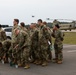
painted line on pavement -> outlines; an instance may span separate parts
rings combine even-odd
[[[76,50],[71,50],[73,51],[67,51],[68,53],[72,53],[76,52]]]
[[[70,45],[66,46],[62,46],[65,48],[70,47],[76,47],[76,45]]]

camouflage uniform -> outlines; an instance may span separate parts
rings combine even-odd
[[[30,41],[30,46],[31,44],[30,49],[30,57],[32,61],[35,59],[35,55],[32,45],[33,40],[32,42],[32,40],[33,36],[32,36],[34,32],[34,29],[30,29],[29,33]]]
[[[11,46],[9,50],[11,61],[14,62],[14,60],[12,56],[13,53],[14,55],[13,51],[14,53],[14,49],[17,44],[16,41],[20,41],[18,40],[17,39],[17,38],[15,34],[15,30],[18,29],[20,30],[20,27],[18,25],[14,25],[16,26],[13,26],[12,31],[12,39]]]
[[[2,59],[4,54],[4,50],[1,42],[0,43],[0,61]]]
[[[21,32],[20,30],[20,32],[16,37],[15,35],[16,38],[12,52],[13,56],[13,57],[18,65],[19,64],[21,63],[21,59],[22,47],[24,42],[23,35]],[[16,49],[15,46],[18,46]]]
[[[7,62],[9,54],[9,49],[11,45],[11,41],[12,40],[8,39],[6,40],[2,43],[4,52],[3,56],[4,54],[4,61]]]
[[[40,54],[40,59],[41,59],[44,66],[44,61],[45,63],[48,59],[48,52],[47,54],[49,45],[48,41],[50,41],[51,44],[51,35],[48,30],[47,26],[43,25],[44,26],[40,26],[39,29],[39,43],[40,51],[39,56]]]
[[[38,32],[37,28],[33,28],[35,29],[32,29],[30,34],[31,42],[31,54],[32,56],[34,61],[38,58],[39,54],[38,53]]]
[[[3,41],[6,40],[7,36],[6,38],[6,33],[5,32],[1,27],[0,29],[0,44],[1,42],[0,51],[0,57],[2,57],[4,53],[3,47],[2,44]]]
[[[53,32],[53,36],[55,39],[54,47],[55,51],[55,57],[57,60],[61,60],[62,62],[63,56],[62,52],[63,46],[63,42],[62,44],[63,38],[63,34],[59,29]]]
[[[30,41],[29,36],[27,32],[21,31],[22,37],[22,41],[23,41],[21,49],[22,49],[21,56],[21,64],[25,65],[24,69],[25,68],[29,68],[29,64],[28,66],[29,62],[29,58],[30,50]]]
[[[16,38],[15,37],[15,30],[18,29],[20,30],[20,27],[18,25],[14,25],[16,26],[13,26],[12,31],[12,43],[14,43]]]
[[[49,37],[50,41],[48,41],[49,44],[47,54],[48,52],[48,60],[52,60],[52,40],[51,33],[52,35],[51,30],[48,26],[47,28],[50,35],[50,39]]]

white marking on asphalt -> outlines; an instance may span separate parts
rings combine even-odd
[[[64,46],[64,48],[69,47],[75,47],[76,45],[66,45],[68,46]]]
[[[67,51],[68,53],[72,53],[76,52],[76,50],[71,50],[73,51]]]

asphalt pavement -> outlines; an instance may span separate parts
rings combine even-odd
[[[64,59],[63,64],[59,64],[61,65],[54,63],[51,62],[47,65],[49,66],[43,67],[39,65],[39,66],[32,64],[31,63],[31,68],[27,70],[22,67],[21,68],[17,68],[17,69],[14,67],[10,67],[9,64],[4,64],[0,63],[0,75],[76,75],[76,45],[64,45],[64,51],[63,49]],[[54,50],[53,52],[53,58],[54,56]]]

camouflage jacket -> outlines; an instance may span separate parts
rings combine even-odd
[[[17,25],[15,25],[14,27],[13,25],[12,32],[12,43],[15,43],[15,39],[16,41],[15,36],[15,31],[16,29],[20,29],[21,28]]]
[[[40,26],[39,29],[39,38],[40,44],[48,44],[48,42],[49,40],[51,44],[52,41],[51,40],[51,33],[47,27],[48,26],[42,25],[44,26]]]
[[[62,44],[62,42],[64,39],[64,34],[60,31],[62,30],[57,29],[59,30],[54,31],[53,34],[54,36],[53,37],[55,38],[55,42],[57,45],[60,41]]]
[[[21,27],[21,30],[25,31],[26,33],[27,31],[27,29],[25,27]]]
[[[36,28],[32,30],[31,29],[30,36],[31,41],[35,42],[36,41],[37,43],[38,39],[38,29]]]
[[[19,44],[23,47],[27,47],[30,46],[30,41],[29,34],[27,32],[23,31],[21,31],[22,37],[21,35],[22,39],[21,41],[24,41],[21,43]]]

